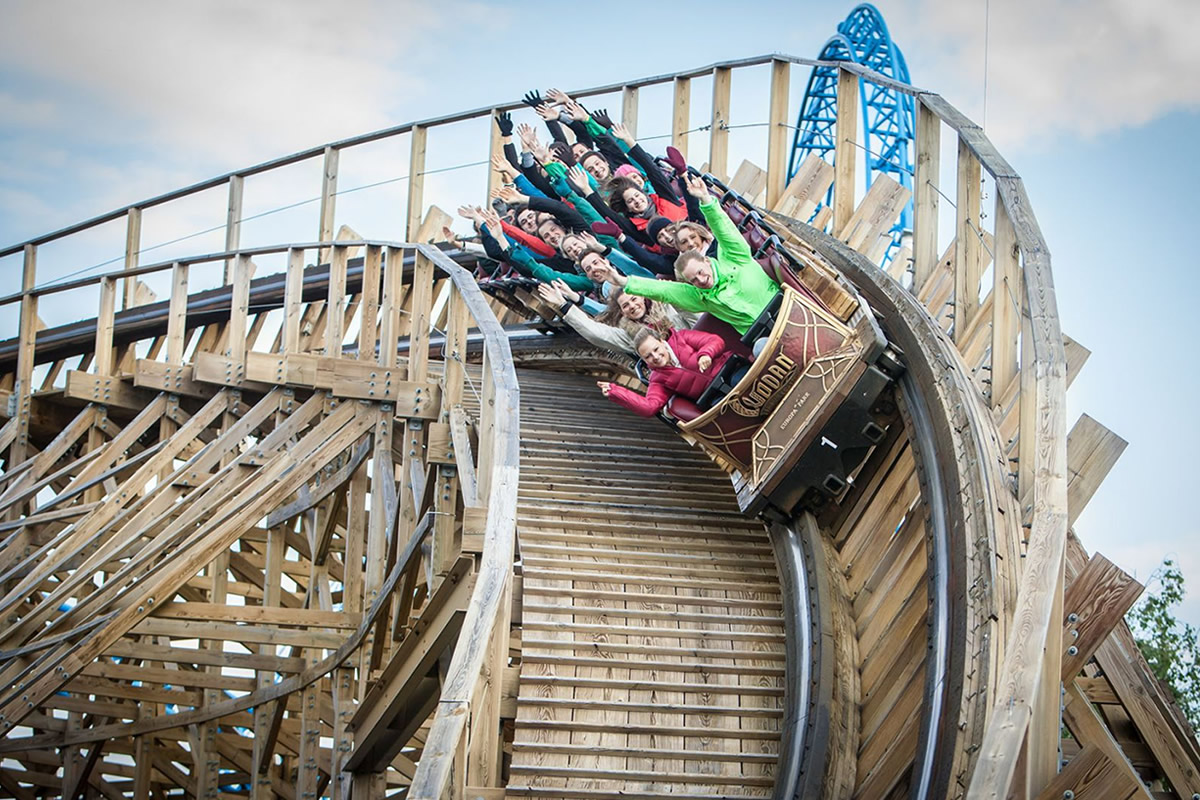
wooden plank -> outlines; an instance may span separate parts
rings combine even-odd
[[[1068,485],[1067,490],[1068,512],[1068,524],[1072,526],[1129,443],[1084,413],[1075,424],[1067,438],[1068,466]]]
[[[302,299],[304,264],[304,250],[299,248],[289,248],[285,284],[285,295],[283,309],[284,319],[282,326],[281,352],[288,354],[299,352],[302,318],[303,314]]]
[[[348,629],[356,628],[360,621],[354,614],[306,609],[271,608],[255,606],[231,606],[220,603],[208,603],[190,601],[163,604],[152,615],[157,618],[187,620],[225,621],[241,623],[256,623],[264,625],[287,625],[291,626]]]
[[[818,204],[822,203],[834,179],[833,167],[816,155],[810,155],[799,167],[795,175],[789,183],[773,210],[801,221],[807,221],[815,211]]]
[[[349,253],[347,247],[341,244],[333,246],[329,261],[329,275],[326,305],[325,356],[339,357],[342,352],[347,301],[346,290],[346,278]]]
[[[135,270],[139,265],[142,218],[142,209],[135,207],[130,207],[126,215],[126,231],[124,261],[124,269],[128,271]],[[137,300],[137,282],[135,278],[130,277],[123,279],[122,308],[129,308],[139,304]]]
[[[842,231],[852,218],[855,207],[856,153],[855,146],[857,139],[859,79],[855,73],[839,67],[836,106],[834,162],[835,173],[833,211],[833,231]]]
[[[1055,776],[1037,796],[1038,800],[1061,800],[1066,797],[1072,797],[1076,800],[1124,800],[1137,790],[1140,783],[1113,763],[1100,747],[1088,746],[1073,758],[1060,773]]]
[[[768,125],[766,206],[771,209],[777,204],[786,186],[789,155],[787,146],[791,133],[788,125],[790,121],[789,108],[790,62],[774,59],[771,63],[771,77],[769,94]]]
[[[1064,641],[1068,646],[1062,661],[1062,681],[1068,682],[1075,677],[1140,595],[1144,587],[1101,555],[1094,554],[1084,569],[1074,577],[1065,594],[1064,603]]]
[[[115,279],[105,278],[100,282],[99,303],[96,325],[94,350],[95,354],[94,367],[97,375],[106,376],[112,374],[115,366],[113,344],[116,284]]]
[[[911,194],[907,189],[886,175],[881,174],[876,177],[862,202],[847,223],[836,235],[850,247],[862,253],[874,263],[879,263],[891,242],[891,230],[907,203]]]
[[[958,150],[956,204],[956,243],[954,272],[955,280],[955,341],[957,345],[965,341],[965,335],[979,308],[979,286],[983,268],[982,228],[980,224],[981,184],[981,165],[966,142],[960,137]]]
[[[36,285],[37,259],[37,247],[28,243],[23,249],[22,278],[22,292],[19,323],[17,369],[13,391],[16,403],[10,414],[18,419],[18,425],[6,464],[17,464],[25,461],[29,448],[29,424],[32,408],[32,380],[35,358],[35,348],[38,325],[37,296],[32,293]]]
[[[384,282],[380,321],[380,340],[378,362],[385,367],[394,367],[397,362],[398,340],[401,335],[400,315],[405,295],[403,280],[403,249],[388,247],[386,253],[386,261],[384,271]]]
[[[340,154],[340,150],[331,146],[325,146],[323,156],[322,179],[319,219],[318,242],[329,242],[334,240],[336,199]],[[329,252],[328,248],[322,248],[319,252],[319,263],[327,262]]]
[[[638,87],[627,86],[622,89],[622,122],[632,135],[636,138],[637,134],[639,102]]]
[[[424,210],[424,194],[427,129],[419,125],[413,127],[411,131],[410,156],[408,174],[406,240],[410,242],[418,241],[417,236]]]
[[[688,132],[690,125],[691,84],[690,78],[676,78],[673,83],[672,124],[672,145],[677,148],[686,160],[688,155]]]
[[[432,261],[422,252],[418,252],[416,256],[411,288],[409,294],[410,301],[409,316],[411,323],[409,335],[409,380],[415,382],[425,382],[428,369],[429,330],[431,309],[434,268]]]
[[[67,372],[63,396],[76,399],[140,412],[155,396],[153,392],[136,388],[129,383],[117,377],[106,377],[90,373],[73,370]]]
[[[912,290],[914,294],[920,294],[934,273],[934,267],[938,260],[938,217],[940,196],[937,189],[940,182],[940,137],[941,121],[933,111],[919,99],[916,103],[916,159],[914,180],[913,283]]]
[[[231,307],[227,333],[228,339],[226,353],[233,365],[235,377],[243,377],[247,349],[246,344],[250,283],[253,272],[249,255],[241,254],[234,258]]]
[[[1022,298],[1025,292],[1020,264],[1020,255],[1013,224],[1001,199],[997,196],[994,208],[995,227],[992,302],[991,375],[989,396],[993,401],[1003,396],[1017,374],[1017,344],[1020,331]]]
[[[241,248],[241,225],[243,213],[244,183],[244,176],[237,174],[230,174],[228,181],[228,188],[227,209],[225,227],[225,252],[232,252]],[[229,285],[232,281],[232,259],[226,259],[224,264],[223,285]]]
[[[728,160],[731,83],[731,70],[727,68],[716,68],[713,73],[713,86],[710,123],[709,172],[722,181],[728,181]]]
[[[139,358],[134,365],[133,385],[137,387],[157,390],[200,399],[210,399],[222,390],[213,384],[198,381],[193,378],[193,368],[191,364],[181,364],[165,363]]]
[[[176,263],[172,266],[172,282],[169,300],[167,338],[166,344],[167,362],[172,365],[182,365],[184,357],[187,339],[186,316],[188,295],[189,269],[186,264]]]
[[[1134,787],[1131,796],[1144,800],[1150,800],[1151,796],[1118,744],[1097,712],[1089,703],[1081,692],[1080,683],[1083,679],[1073,681],[1067,681],[1065,687],[1065,703],[1063,713],[1064,723],[1078,742],[1087,747],[1100,750],[1119,771],[1134,781]]]
[[[739,193],[748,201],[753,204],[758,204],[765,195],[767,180],[767,172],[748,160],[743,160],[729,182],[729,188]]]

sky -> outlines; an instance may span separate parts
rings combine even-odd
[[[386,0],[205,2],[0,0],[0,247],[151,196],[308,147],[399,123],[513,100],[531,88],[594,86],[773,52],[813,57],[853,6],[850,2],[603,3],[576,20],[562,3]],[[1200,135],[1200,5],[1191,0],[881,0],[877,4],[907,59],[914,85],[938,92],[979,123],[1024,180],[1050,250],[1063,330],[1093,352],[1068,396],[1068,427],[1085,411],[1131,443],[1076,525],[1085,544],[1144,581],[1165,556],[1178,560],[1191,589],[1180,616],[1200,626],[1200,526],[1191,504],[1200,436],[1187,409],[1199,390],[1191,336],[1200,281],[1192,264],[1200,169],[1189,148]],[[340,189],[387,183],[338,197],[338,221],[374,238],[402,239],[407,136],[343,156]],[[463,201],[482,202],[483,166],[463,166],[486,158],[486,127],[471,122],[431,137],[427,169],[451,168],[427,179],[426,198],[450,210]],[[225,192],[217,189],[166,210],[146,212],[143,245],[187,238],[143,254],[143,263],[223,248],[218,226],[224,219]],[[124,228],[118,223],[40,252],[39,273],[47,281],[92,268],[122,254]],[[310,162],[247,186],[246,217],[318,194],[320,164]],[[309,203],[245,223],[243,244],[315,239],[316,205]],[[735,78],[732,124],[765,120],[766,70]],[[639,136],[669,133],[669,90],[643,91]],[[750,127],[731,134],[732,164],[743,154],[762,164],[763,129]],[[699,79],[693,85],[693,126],[705,122],[709,84]],[[42,309],[48,325],[78,317],[76,300]],[[798,111],[807,75],[797,67],[792,76],[791,115]],[[6,294],[15,289],[20,263],[0,259]],[[688,142],[703,157],[708,135],[698,132]],[[15,322],[0,311],[0,326],[15,333]]]

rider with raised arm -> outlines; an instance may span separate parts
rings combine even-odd
[[[699,200],[701,210],[718,243],[718,255],[710,257],[699,250],[686,250],[676,259],[676,272],[682,282],[676,282],[633,277],[616,282],[625,284],[626,292],[670,303],[683,311],[707,312],[731,325],[741,334],[745,333],[780,290],[779,285],[767,275],[755,260],[744,238],[699,177],[687,175],[685,179],[688,192]]]

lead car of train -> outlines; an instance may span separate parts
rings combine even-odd
[[[882,442],[897,415],[892,386],[902,371],[901,362],[864,300],[815,252],[793,242],[789,247],[751,204],[710,176],[703,176],[743,234],[763,269],[779,284],[782,290],[743,337],[727,324],[705,313],[695,327],[722,336],[732,355],[697,402],[673,396],[661,416],[734,476],[740,505],[745,513],[758,514],[772,507],[788,515],[800,507],[819,508],[847,493],[856,471],[874,446]],[[751,345],[764,337],[767,341],[757,357],[751,356]],[[530,293],[520,290],[521,299],[529,305]],[[505,282],[490,283],[494,294]],[[732,377],[749,366],[735,383]],[[639,362],[638,376],[646,374]]]

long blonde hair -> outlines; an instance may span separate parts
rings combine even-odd
[[[619,327],[631,336],[635,335],[636,331],[643,327],[649,328],[662,338],[666,337],[668,331],[676,327],[675,323],[661,305],[648,298],[644,298],[646,305],[646,315],[640,320],[631,320],[621,313],[619,299],[626,294],[624,287],[615,287],[607,297],[607,309],[597,317],[597,321],[615,327]]]

